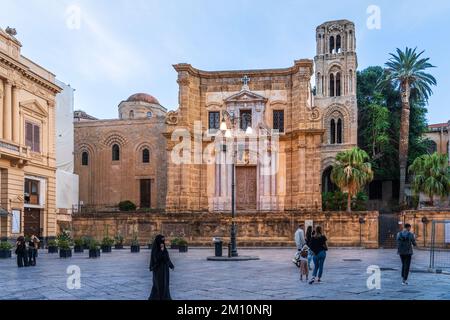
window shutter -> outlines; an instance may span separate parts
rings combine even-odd
[[[40,127],[36,125],[34,125],[33,128],[33,151],[36,152],[40,152]]]
[[[33,126],[32,124],[27,122],[26,124],[25,141],[26,146],[33,148]]]

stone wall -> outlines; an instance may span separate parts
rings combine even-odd
[[[294,233],[299,223],[308,220],[313,220],[315,225],[323,225],[330,246],[363,246],[367,248],[378,248],[378,212],[354,212],[350,214],[345,212],[316,212],[312,213],[278,213],[240,214],[236,219],[238,230],[238,246],[294,246]],[[140,243],[145,244],[158,233],[164,234],[168,240],[175,237],[185,237],[192,246],[212,246],[212,237],[222,237],[226,245],[228,243],[231,220],[230,214],[193,213],[175,214],[129,213],[99,213],[95,214],[73,214],[73,231],[74,237],[89,236],[101,240],[104,236],[107,229],[110,237],[112,237],[119,233],[124,236],[126,244],[129,244],[135,232],[137,233]],[[359,224],[359,218],[364,218],[365,223]],[[360,227],[361,229],[361,244],[360,241]]]
[[[429,210],[407,211],[401,212],[401,220],[404,224],[408,223],[412,225],[412,231],[417,235],[417,243],[419,247],[430,247],[432,238],[432,229],[433,221],[444,221],[446,220],[450,222],[450,209],[443,210]],[[435,239],[435,246],[442,248],[450,248],[450,243],[446,244],[445,241],[445,224],[440,223],[436,224],[435,231],[436,236]]]

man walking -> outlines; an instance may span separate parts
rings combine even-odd
[[[397,234],[397,239],[398,253],[400,256],[402,264],[402,285],[407,285],[407,282],[410,269],[411,259],[413,254],[413,250],[412,246],[417,246],[415,239],[415,235],[411,231],[411,225],[406,223],[403,230]]]
[[[306,243],[305,239],[304,224],[299,224],[297,231],[295,233],[295,241],[298,251],[301,251],[303,247]]]

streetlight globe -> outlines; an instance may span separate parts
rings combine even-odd
[[[231,130],[227,129],[226,128],[225,134],[225,138],[231,138],[232,136]]]
[[[252,135],[253,134],[253,130],[251,126],[248,126],[246,130],[246,134],[248,135]]]

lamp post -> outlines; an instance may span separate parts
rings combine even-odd
[[[253,133],[251,125],[251,114],[243,114],[242,117],[237,116],[226,111],[222,111],[222,120],[220,126],[220,131],[224,134],[225,138],[233,138],[233,144],[232,165],[231,174],[232,178],[231,191],[231,209],[232,221],[230,234],[231,252],[231,257],[236,257],[238,256],[236,240],[235,208],[235,164],[237,156],[237,149],[234,145],[234,136],[232,132],[239,126],[239,122],[243,119],[245,119],[245,124],[246,126],[245,131],[248,136]],[[226,116],[231,124],[231,129],[227,127],[225,118]]]

